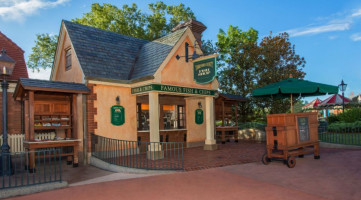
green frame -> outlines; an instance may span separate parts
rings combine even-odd
[[[124,124],[125,122],[125,110],[123,106],[117,105],[115,105],[111,107],[111,124],[116,125],[114,126],[119,126]]]
[[[216,58],[217,57],[214,57],[210,58],[193,62],[193,79],[199,84],[205,84],[211,82],[215,79],[217,73]],[[199,74],[199,70],[206,70],[208,69],[210,70],[210,74],[208,75],[202,75],[201,77],[198,75],[196,74]],[[203,65],[210,62],[212,62],[212,64],[211,66],[207,65],[205,66],[201,66]]]

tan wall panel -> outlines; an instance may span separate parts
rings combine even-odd
[[[66,34],[64,40],[63,48],[62,49],[59,53],[59,59],[57,71],[56,75],[55,80],[60,81],[83,83],[83,74],[76,56],[74,49],[72,49],[71,57],[72,63],[72,65],[70,69],[66,71],[65,68],[65,50],[69,48],[71,48],[71,42],[69,38],[67,33],[64,34]]]
[[[186,116],[187,132],[188,130],[187,137],[187,142],[204,142],[206,137],[206,118],[205,120],[206,113],[205,106],[205,102],[204,98],[189,98],[187,99],[186,100],[186,110],[187,114]],[[198,109],[198,102],[201,102],[202,106],[204,120],[203,124],[199,125],[195,123],[195,110]]]
[[[102,136],[116,139],[136,141],[137,137],[136,102],[136,96],[130,94],[132,89],[113,86],[96,85],[98,86],[94,86],[94,91],[97,95],[97,100],[94,101],[94,105],[97,109],[97,113],[95,116],[95,122],[97,122],[97,129],[95,129],[95,133]],[[113,105],[117,105],[115,100],[118,95],[120,98],[120,105],[124,107],[125,111],[125,123],[120,126],[115,126],[111,124],[110,110]]]

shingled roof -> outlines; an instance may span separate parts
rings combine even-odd
[[[77,91],[79,93],[86,93],[90,92],[89,88],[87,88],[84,84],[68,82],[57,81],[41,80],[36,79],[20,78],[17,87],[20,85],[25,89],[27,89],[31,90],[35,88],[38,90],[43,90],[47,91],[51,88],[51,91],[56,91],[56,89],[67,91],[72,93]]]
[[[177,31],[154,41],[149,41],[99,29],[64,20],[63,22],[65,26],[86,79],[94,79],[130,81],[136,79],[154,75],[156,71],[185,31],[185,29]]]
[[[247,101],[247,98],[243,97],[239,95],[229,94],[224,93],[220,93],[219,96],[219,97],[223,97],[227,100],[243,101],[245,101],[243,102]]]

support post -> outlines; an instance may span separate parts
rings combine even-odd
[[[205,96],[206,112],[206,138],[204,148],[204,150],[216,150],[217,148],[217,146],[215,138],[215,130],[214,111],[214,101],[212,96],[206,97]]]
[[[147,156],[148,159],[153,160],[163,159],[164,157],[164,153],[160,144],[159,121],[159,96],[157,92],[149,92],[149,111],[150,139],[150,143],[148,147]]]

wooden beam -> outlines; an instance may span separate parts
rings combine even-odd
[[[29,100],[24,100],[24,120],[25,118],[24,122],[25,136],[25,140],[28,141],[29,141],[30,138],[29,133]]]
[[[35,139],[34,134],[34,91],[29,91],[29,101],[28,105],[29,109],[29,140],[32,141]]]
[[[91,91],[74,90],[69,89],[53,88],[37,87],[35,87],[28,86],[24,87],[25,90],[36,91],[44,91],[55,92],[70,93],[83,94],[87,94]]]
[[[224,105],[224,101],[222,101],[222,126],[224,126],[224,120],[225,122],[224,115],[225,117]]]
[[[238,128],[238,120],[237,107],[237,103],[233,104],[235,105],[235,123]]]
[[[78,131],[77,129],[78,125],[77,127],[78,117],[77,100],[77,94],[73,94],[72,97],[72,137],[77,139],[78,137],[79,139],[78,135]],[[76,153],[75,151],[74,153]]]

